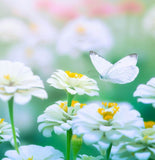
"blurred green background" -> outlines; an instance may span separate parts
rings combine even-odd
[[[34,98],[27,104],[22,106],[15,104],[14,110],[15,124],[20,131],[20,140],[22,145],[29,144],[37,144],[42,146],[51,145],[65,153],[65,148],[66,144],[65,135],[61,135],[59,136],[52,133],[52,137],[48,138],[44,137],[38,130],[37,117],[42,114],[46,107],[54,103],[59,100],[66,100],[66,95],[64,91],[55,89],[55,88],[49,86],[46,81],[54,71],[58,69],[67,70],[87,75],[87,76],[96,80],[100,89],[99,96],[92,97],[86,96],[76,96],[75,99],[81,102],[86,103],[97,100],[101,101],[124,102],[128,102],[132,104],[136,110],[140,112],[144,120],[155,120],[155,110],[152,105],[139,103],[137,102],[137,98],[133,97],[133,93],[138,85],[142,83],[146,83],[149,79],[155,76],[155,35],[150,31],[146,31],[144,28],[144,20],[148,12],[153,8],[154,2],[153,0],[146,1],[144,0],[128,1],[124,0],[110,1],[106,1],[94,0],[96,4],[102,4],[103,6],[108,3],[118,7],[123,4],[127,6],[124,12],[117,14],[106,13],[106,15],[102,14],[92,15],[94,14],[89,14],[89,5],[82,6],[79,10],[80,16],[85,16],[93,19],[97,18],[104,22],[111,31],[114,39],[114,44],[108,52],[104,56],[104,50],[101,49],[97,51],[108,60],[114,63],[123,57],[134,52],[138,54],[138,66],[140,71],[138,77],[131,83],[122,85],[101,81],[98,74],[92,64],[89,57],[89,52],[82,52],[76,57],[72,57],[70,54],[66,55],[61,55],[55,50],[56,40],[51,43],[37,43],[37,45],[43,46],[48,49],[52,56],[52,60],[48,67],[43,68],[42,66],[35,66],[35,60],[32,61],[32,66],[28,64],[32,69],[34,73],[39,75],[44,82],[46,90],[48,94],[48,100],[42,100]],[[40,17],[48,17],[49,22],[60,32],[68,22],[74,20],[74,18],[64,18],[55,14],[46,12],[41,10],[37,10]],[[0,25],[1,23],[1,19],[8,17],[14,17],[25,22],[26,13],[25,14],[15,11],[18,7],[14,8],[9,4],[5,3],[2,1],[0,13]],[[1,30],[0,31],[0,59],[9,59],[8,54],[12,48],[14,46],[22,42],[7,41],[3,40]],[[7,102],[0,101],[0,118],[5,118],[5,121],[9,122],[9,119]],[[98,151],[94,147],[83,144],[80,154],[97,155]],[[0,160],[4,155],[5,151],[13,147],[8,143],[0,144]],[[76,7],[69,1],[65,1],[62,5],[60,0],[57,6],[61,5]],[[15,61],[20,55],[17,54],[14,58]],[[40,58],[46,56],[43,54],[39,54]],[[55,37],[59,40],[59,34]],[[155,21],[155,15],[153,20],[151,21]],[[31,61],[31,57],[30,58],[28,61]],[[23,0],[26,4],[26,0]],[[17,4],[17,1],[13,2]],[[33,0],[31,1],[38,2]],[[93,0],[90,2],[93,3]],[[155,24],[154,29],[155,31]]]

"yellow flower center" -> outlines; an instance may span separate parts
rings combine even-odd
[[[68,109],[67,102],[63,102],[58,106],[61,108],[66,112],[68,112]],[[78,101],[76,101],[72,100],[71,107],[75,107],[76,104],[80,102]],[[87,104],[80,104],[80,108],[81,108],[85,105]]]
[[[69,71],[65,71],[66,74],[71,78],[82,78],[83,76],[83,74],[74,73]]]
[[[5,119],[1,119],[0,122],[0,124],[2,124],[4,120]]]
[[[75,104],[80,102],[78,101],[76,101],[72,100],[71,106],[74,107],[75,107]]]
[[[72,137],[72,139],[76,139],[77,137],[78,136],[74,134]]]
[[[86,30],[83,26],[79,25],[76,29],[77,33],[82,34],[84,34]]]
[[[98,113],[103,116],[103,119],[108,121],[113,119],[114,115],[119,111],[119,106],[118,108],[117,103],[107,103],[109,104],[102,102],[102,106],[103,105],[107,108],[106,109],[105,109],[104,108],[100,108],[98,109]],[[113,108],[112,109],[111,111],[107,110],[107,111],[105,110],[107,109],[109,108]]]
[[[86,105],[87,104],[80,104],[80,108],[84,108],[82,107]]]
[[[102,106],[103,105],[106,107],[110,108],[118,105],[119,104],[111,102],[107,103],[108,102],[102,102]]]
[[[31,48],[27,48],[25,51],[26,56],[27,58],[31,58],[32,57],[34,53],[32,49]]]
[[[9,74],[2,76],[5,78],[3,79],[10,80],[11,79]]]
[[[36,31],[38,30],[38,26],[34,23],[31,23],[29,26],[31,30],[35,32]]]
[[[27,159],[28,160],[33,160],[33,155],[32,157]]]
[[[68,112],[67,102],[63,102],[58,106],[61,108],[66,112]]]
[[[155,121],[146,121],[144,122],[145,128],[153,128],[154,124],[155,126]]]

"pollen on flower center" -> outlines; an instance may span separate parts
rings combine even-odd
[[[0,124],[2,124],[4,120],[5,119],[1,119],[0,122]]]
[[[82,34],[84,34],[86,30],[83,26],[79,25],[76,29],[77,33]]]
[[[34,53],[32,49],[31,48],[27,48],[25,51],[26,57],[31,58]]]
[[[154,124],[155,126],[155,121],[146,121],[144,122],[145,128],[153,128]]]
[[[72,100],[71,107],[75,107],[75,104],[79,103],[79,101]],[[87,104],[80,104],[80,108],[84,108],[82,107],[86,105]]]
[[[33,160],[33,155],[32,157],[27,159],[28,160]]]
[[[66,112],[68,112],[68,109],[67,102],[64,102],[60,103],[59,107],[65,111]],[[78,101],[76,101],[72,100],[71,107],[75,107],[76,104],[80,102]],[[83,108],[84,105],[87,105],[85,104],[80,104],[80,108]]]
[[[69,71],[65,71],[66,74],[71,78],[82,78],[83,76],[83,74],[74,73]]]
[[[63,102],[58,106],[61,108],[66,112],[68,112],[67,102]]]
[[[2,76],[5,78],[3,79],[10,80],[11,79],[9,74]]]
[[[98,113],[103,116],[103,119],[108,121],[113,119],[114,115],[119,111],[119,106],[118,108],[117,103],[107,103],[109,104],[105,103],[101,102],[103,103],[101,104],[105,106],[105,108],[100,108],[98,109]],[[111,110],[108,109],[111,108]]]
[[[29,26],[32,31],[37,31],[38,30],[38,26],[34,23],[31,23]]]

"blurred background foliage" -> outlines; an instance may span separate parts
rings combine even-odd
[[[149,79],[155,75],[155,21],[155,17],[149,18],[150,22],[150,26],[146,27],[145,20],[149,17],[148,13],[153,9],[154,1],[136,0],[84,0],[75,1],[67,0],[63,1],[49,0],[12,0],[12,2],[8,0],[0,0],[0,58],[3,59],[20,60],[30,67],[31,67],[34,73],[39,75],[44,82],[46,91],[48,92],[48,100],[42,100],[33,97],[30,103],[22,106],[15,104],[15,108],[14,110],[16,127],[20,129],[20,139],[22,145],[26,144],[51,145],[65,153],[65,144],[66,142],[64,134],[59,136],[52,133],[52,137],[48,138],[44,137],[38,130],[37,117],[42,114],[46,107],[54,103],[59,100],[66,100],[66,95],[64,91],[50,87],[46,82],[52,73],[58,69],[67,70],[84,74],[96,80],[100,89],[98,97],[81,96],[77,96],[74,98],[82,103],[88,103],[94,101],[130,102],[139,112],[145,120],[155,120],[155,111],[152,105],[138,103],[136,98],[132,96],[138,85],[142,83],[146,83]],[[138,66],[140,70],[138,77],[131,83],[123,85],[109,83],[101,81],[97,72],[90,61],[89,55],[89,51],[77,51],[78,55],[74,56],[72,52],[67,54],[61,54],[57,49],[57,44],[64,28],[67,24],[82,16],[90,19],[97,19],[105,24],[110,31],[113,38],[113,44],[107,52],[104,47],[93,49],[108,60],[114,63],[123,57],[134,52],[138,54]],[[7,103],[0,101],[0,117],[9,122],[8,110]],[[98,154],[97,150],[91,146],[86,146],[84,143],[80,152],[81,153],[96,155]],[[5,151],[13,148],[9,143],[0,144],[0,160],[4,155]],[[25,26],[31,30],[27,32],[27,29],[23,29]],[[28,48],[26,49],[22,48],[25,44]],[[37,51],[26,50],[32,48]],[[36,31],[37,26],[38,27],[42,28]],[[96,40],[100,43],[100,37]],[[13,18],[16,22],[11,22]],[[61,48],[63,51],[63,46],[62,44]],[[24,52],[27,54],[23,56]]]

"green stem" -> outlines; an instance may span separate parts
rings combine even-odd
[[[67,100],[67,106],[70,107],[72,102],[72,100],[74,96],[75,95],[73,95],[69,93],[67,93],[67,98],[68,102]]]
[[[19,153],[19,151],[17,141],[15,128],[14,123],[13,109],[13,104],[14,100],[13,97],[8,101],[9,113],[10,118],[12,129],[13,137],[14,141],[14,145],[17,152]]]
[[[111,142],[106,152],[106,160],[109,160],[110,155],[112,146],[112,144]]]
[[[73,155],[73,160],[76,160],[77,155]]]
[[[71,147],[71,143],[72,133],[72,129],[71,129],[67,131],[67,151],[66,160],[70,160],[70,155]]]
[[[72,129],[71,129],[67,131],[67,149],[66,160],[70,160],[71,144],[72,133]],[[74,96],[75,95],[71,95],[70,93],[67,93],[67,106],[70,107],[72,102],[72,100]]]

